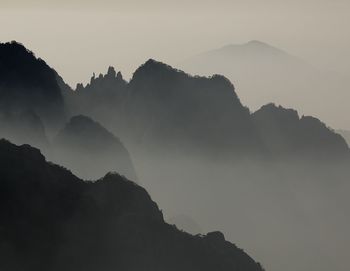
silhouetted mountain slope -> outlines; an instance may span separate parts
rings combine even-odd
[[[81,115],[70,118],[70,120],[55,138],[53,143],[55,151],[55,161],[71,169],[77,175],[85,179],[95,179],[110,171],[116,171],[135,181],[136,179],[136,174],[127,150],[118,138],[117,138],[98,123],[87,117]]]
[[[33,112],[43,120],[47,130],[62,123],[64,111],[74,114],[84,114],[94,118],[119,136],[126,143],[136,149],[144,149],[169,153],[194,154],[218,158],[232,157],[237,158],[259,154],[279,154],[283,149],[292,151],[291,145],[298,143],[304,152],[317,153],[319,148],[342,155],[348,151],[334,133],[324,127],[314,119],[302,117],[298,125],[309,131],[306,133],[282,133],[278,129],[272,130],[268,127],[269,122],[261,121],[256,122],[257,114],[252,117],[248,109],[241,104],[234,87],[225,77],[218,75],[210,77],[193,77],[169,66],[151,59],[136,70],[129,84],[110,66],[106,75],[93,76],[89,84],[84,87],[79,83],[74,93],[61,77],[43,61],[37,58],[22,45],[13,42],[0,45],[0,102],[3,121],[5,116],[23,114],[23,112]],[[243,46],[229,46],[219,51],[256,58],[255,54],[272,59],[291,58],[287,53],[260,42],[255,41]],[[267,137],[278,139],[279,148],[264,138],[268,129],[278,134]],[[294,129],[294,121],[284,123],[284,131]],[[281,110],[273,113],[276,119],[280,118],[285,114]],[[301,64],[299,60],[288,61],[288,65]],[[33,124],[32,131],[36,130],[41,131],[38,125]],[[32,140],[24,142],[40,146]],[[23,129],[14,129],[20,131],[28,130],[24,124]],[[23,142],[12,137],[18,144]],[[323,134],[322,140],[319,131]],[[14,121],[9,119],[9,123]]]
[[[347,124],[344,115],[349,115],[347,102],[350,98],[350,93],[347,87],[347,79],[341,76],[326,70],[321,70],[302,60],[297,57],[275,47],[260,41],[252,41],[244,44],[231,44],[218,49],[206,52],[192,57],[183,62],[178,64],[183,69],[192,74],[197,74],[209,76],[213,74],[222,74],[231,80],[235,85],[239,96],[243,103],[254,111],[258,109],[264,104],[272,102],[283,105],[284,107],[293,108],[306,115],[311,115],[323,120],[328,124],[335,127],[345,127]]]
[[[76,91],[75,112],[86,114],[92,114],[96,117],[106,114],[112,114],[116,117],[120,115],[120,111],[127,94],[127,82],[123,78],[120,72],[116,73],[113,67],[109,67],[106,75],[100,74],[97,78],[94,74],[89,83],[85,87],[81,84],[77,84]]]
[[[0,109],[0,138],[4,138],[12,141],[17,144],[29,144],[33,146],[42,149],[47,155],[50,148],[48,140],[46,134],[44,126],[41,120],[37,115],[37,114],[30,110],[17,112],[10,112],[12,111],[3,112],[2,113]]]
[[[337,130],[336,132],[342,136],[343,136],[343,137],[346,141],[349,147],[350,145],[350,131],[344,130]]]
[[[292,157],[306,158],[307,155],[320,159],[344,158],[349,156],[349,150],[345,141],[342,137],[331,130],[323,123],[319,120],[315,118],[303,115],[300,119],[297,111],[290,109],[286,109],[280,106],[278,107],[273,104],[268,104],[252,114],[253,119],[259,130],[261,136],[268,149],[275,155],[288,155]]]
[[[0,44],[0,104],[1,110],[14,111],[24,111],[29,110],[33,111],[48,125],[55,125],[55,122],[61,120],[64,114],[64,106],[61,91],[56,80],[56,72],[52,69],[42,60],[35,57],[33,53],[28,50],[22,45],[15,42],[5,43]]]
[[[182,215],[176,215],[171,217],[165,220],[170,224],[171,224],[175,225],[178,229],[183,230],[191,234],[201,234],[203,231],[199,225],[194,219],[187,215]]]
[[[211,270],[250,271],[259,271],[263,269],[240,249],[226,241],[221,233],[214,232],[204,236],[191,236],[165,223],[161,212],[144,189],[117,174],[109,174],[96,182],[84,182],[62,167],[47,162],[38,150],[25,145],[19,147],[1,139],[0,144],[0,237],[0,269],[6,271],[29,270],[27,271],[74,270],[96,271],[101,270],[164,271],[168,270],[201,271]]]
[[[86,114],[93,116],[115,131],[132,146],[137,143],[137,148],[147,148],[152,151],[187,153],[212,156],[217,158],[231,156],[242,157],[253,154],[288,155],[309,154],[316,157],[321,153],[330,152],[329,157],[343,156],[349,151],[341,138],[315,118],[303,117],[299,120],[297,112],[293,112],[271,106],[266,106],[252,115],[247,108],[242,105],[235,92],[233,85],[224,77],[217,75],[208,78],[204,77],[194,77],[154,60],[150,60],[136,70],[129,84],[121,79],[116,79],[114,70],[110,69],[107,75],[93,79],[91,84],[84,88],[80,86],[77,95],[77,104],[81,104]],[[278,56],[285,53],[267,45],[262,45],[257,42],[253,42],[248,46],[253,48],[263,46],[266,53]],[[250,48],[243,47],[241,50],[250,52]],[[100,108],[98,113],[93,109],[88,108]],[[83,95],[88,98],[88,102],[84,101]]]
[[[249,110],[242,106],[235,92],[233,85],[224,77],[217,75],[210,78],[200,77],[192,77],[165,64],[153,60],[149,60],[137,70],[129,84],[125,83],[120,76],[112,81],[108,75],[92,80],[91,84],[84,88],[80,86],[77,92],[78,102],[85,106],[86,110],[82,110],[123,135],[123,139],[157,151],[163,147],[179,152],[190,151],[194,153],[204,153],[215,152],[223,155],[232,152],[243,154],[256,151],[260,146],[250,116]],[[89,98],[89,102],[85,102],[84,95]],[[104,109],[96,113],[94,108]]]

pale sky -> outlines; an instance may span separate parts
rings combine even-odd
[[[231,0],[195,0],[191,1],[179,0],[175,1],[159,0],[142,1],[138,0],[119,1],[105,0],[50,1],[46,0],[0,0],[0,38],[2,42],[13,40],[21,42],[58,71],[69,84],[73,86],[78,82],[87,82],[93,73],[105,72],[109,65],[113,65],[129,78],[134,69],[149,58],[154,58],[175,65],[187,57],[232,43],[242,43],[252,40],[260,40],[274,45],[302,58],[315,65],[350,75],[350,42],[349,27],[350,1],[346,0],[283,0]]]

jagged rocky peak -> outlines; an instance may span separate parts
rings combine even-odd
[[[116,72],[115,68],[111,66],[108,69],[106,74],[104,74],[100,73],[97,78],[95,72],[90,79],[90,82],[84,87],[83,83],[78,83],[76,87],[76,91],[77,93],[81,93],[86,92],[83,90],[88,90],[91,92],[95,92],[98,90],[99,92],[104,91],[109,92],[113,91],[118,94],[118,88],[125,87],[128,83],[124,80],[121,72]]]
[[[107,74],[107,76],[115,78],[113,77],[116,77],[116,72],[114,67],[110,66],[108,69]]]
[[[84,88],[84,87],[83,83],[77,83],[76,87],[76,91],[78,92],[83,90]]]

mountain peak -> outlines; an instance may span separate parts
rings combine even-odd
[[[107,76],[109,77],[113,77],[112,78],[116,77],[116,72],[114,67],[110,66],[109,67],[107,72]]]
[[[258,46],[263,46],[274,47],[272,46],[267,43],[257,40],[251,40],[246,43],[242,45]]]
[[[175,70],[174,68],[169,65],[166,64],[160,61],[158,61],[154,59],[149,59],[142,65],[137,69],[135,73],[140,69],[145,70],[152,69],[150,70],[157,69]]]
[[[251,54],[261,53],[262,52],[270,54],[287,54],[286,52],[276,47],[264,42],[257,40],[252,40],[245,43],[237,44],[230,44],[220,48],[216,50],[210,51],[213,52],[223,52],[233,54],[231,53],[238,54],[242,54],[246,53]]]
[[[112,171],[116,171],[134,180],[136,179],[136,175],[129,153],[121,141],[99,123],[86,116],[79,115],[71,118],[64,128],[58,134],[54,141],[54,145],[56,149],[56,153],[60,163],[72,169],[73,172],[86,179],[93,179],[98,178],[107,172]]]
[[[63,117],[63,107],[64,103],[61,91],[57,81],[56,72],[41,59],[36,57],[33,52],[29,50],[23,45],[17,42],[14,41],[6,43],[0,43],[0,72],[1,76],[0,81],[0,106],[3,111],[5,109],[11,111],[20,108],[24,108],[32,110],[52,127],[53,120],[57,121]]]

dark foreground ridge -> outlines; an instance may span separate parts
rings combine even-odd
[[[4,271],[31,270],[35,271],[68,270],[113,270],[158,271],[174,270],[203,271],[207,270],[262,271],[261,266],[240,249],[225,240],[223,235],[217,231],[204,236],[194,236],[178,230],[164,222],[162,213],[143,188],[117,174],[108,174],[103,178],[95,182],[84,182],[62,167],[47,162],[40,151],[27,145],[19,146],[14,145],[2,139],[0,145],[0,237],[0,270]]]

